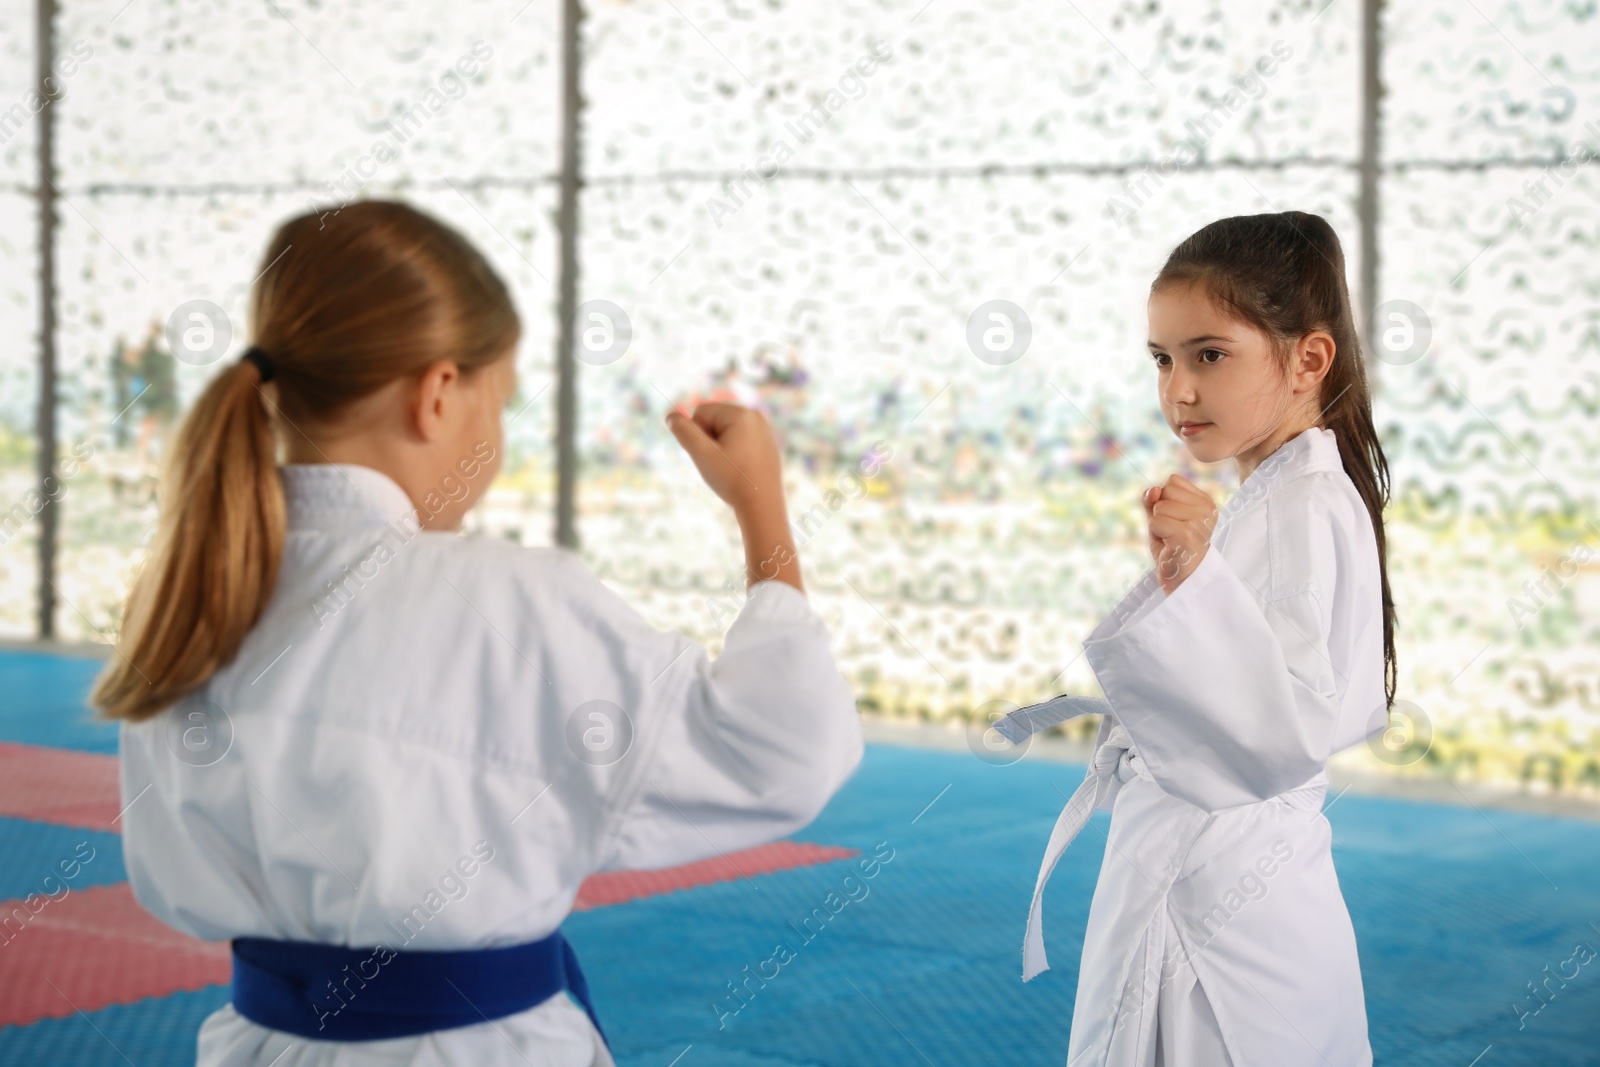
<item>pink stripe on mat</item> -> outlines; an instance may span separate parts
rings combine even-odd
[[[53,902],[37,894],[25,900],[0,901],[0,1026],[16,1025],[228,983],[232,978],[228,943],[196,940],[161,923],[138,904],[126,882],[75,890]],[[611,872],[592,876],[583,883],[573,911],[585,911],[672,892],[849,858],[859,854],[855,849],[782,841],[682,866],[651,871]]]
[[[590,876],[581,886],[573,911],[584,911],[666,893],[845,859],[859,855],[855,849],[788,841],[780,841],[685,865],[655,870],[607,872]]]
[[[125,882],[74,890],[56,901],[39,896],[0,902],[0,1026],[17,1025],[228,983],[231,979],[230,947],[224,942],[201,942],[168,927],[141,908]],[[116,757],[0,741],[0,815],[69,827],[118,832],[121,807]],[[676,867],[655,870],[606,872],[589,877],[580,887],[573,911],[585,911],[678,891],[851,858],[857,850],[802,842],[780,841]]]
[[[71,891],[66,897],[51,901],[39,896],[29,898],[39,910],[32,912],[22,900],[0,901],[0,1026],[26,1024],[43,1018],[58,1017],[224,983],[231,981],[230,949],[225,942],[202,942],[169,928],[139,906],[126,882]]]
[[[0,742],[0,815],[59,825],[102,831],[118,831],[115,821],[121,810],[117,757],[32,745]]]

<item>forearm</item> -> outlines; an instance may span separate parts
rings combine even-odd
[[[785,502],[779,497],[776,502],[742,507],[735,511],[745,547],[747,587],[765,579],[782,581],[803,593],[799,558],[789,524]]]

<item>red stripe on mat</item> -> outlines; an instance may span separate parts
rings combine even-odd
[[[225,942],[207,942],[188,937],[163,924],[139,905],[126,882],[71,891],[66,897],[51,902],[42,896],[30,897],[39,911],[31,912],[21,900],[0,902],[0,1026],[26,1024],[43,1018],[60,1017],[231,981],[230,949]]]
[[[72,827],[117,832],[121,805],[116,757],[0,741],[0,815]],[[581,911],[674,891],[850,858],[858,854],[856,850],[788,841],[780,841],[681,866],[649,871],[608,872],[590,877],[581,887],[573,909]]]
[[[119,828],[114,823],[121,810],[117,757],[32,745],[0,742],[0,816],[16,817],[50,824],[113,832]]]
[[[584,911],[666,893],[845,859],[859,855],[855,849],[788,841],[779,841],[689,864],[656,870],[609,872],[593,875],[582,883],[573,911]]]
[[[229,945],[193,939],[161,923],[138,904],[126,882],[76,890],[54,902],[37,895],[24,900],[0,901],[0,1026],[16,1025],[228,983],[232,977]],[[116,832],[121,806],[116,757],[0,741],[0,815],[71,827]],[[857,850],[799,842],[780,841],[681,866],[655,870],[607,872],[585,879],[574,902],[574,911],[585,911],[678,891],[851,858]]]
[[[226,942],[201,942],[164,925],[138,904],[126,882],[75,890],[54,902],[42,896],[0,902],[0,1026],[19,1025],[231,982],[230,949]],[[652,871],[610,872],[589,877],[582,885],[573,910],[584,911],[686,889],[849,858],[859,854],[854,849],[781,841],[695,863]]]

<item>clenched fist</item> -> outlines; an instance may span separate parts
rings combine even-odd
[[[1208,494],[1181,476],[1173,474],[1163,486],[1153,486],[1144,493],[1144,500],[1149,532],[1149,545],[1158,579],[1164,591],[1170,595],[1191,575],[1209,548],[1211,536],[1217,522],[1218,510]]]
[[[668,426],[709,487],[738,513],[754,507],[783,508],[781,457],[772,428],[763,414],[739,404],[710,402],[697,405],[691,417],[678,407],[667,415]]]
[[[804,592],[797,550],[788,520],[782,481],[781,455],[772,427],[763,414],[734,403],[706,403],[698,405],[691,415],[675,408],[667,417],[668,426],[709,487],[734,510],[745,546],[747,585],[775,579]]]

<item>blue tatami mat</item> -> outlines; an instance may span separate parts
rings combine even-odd
[[[116,754],[118,726],[96,719],[84,700],[102,666],[101,659],[65,656],[33,651],[0,650],[0,740]]]
[[[1109,817],[1096,815],[1057,869],[1046,897],[1046,928],[1053,969],[1027,984],[1020,981],[1020,942],[1039,857],[1064,797],[1081,781],[1083,767],[1034,761],[998,768],[965,754],[872,744],[857,775],[798,839],[884,857],[868,879],[849,860],[712,885],[574,915],[568,922],[621,1067],[695,1067],[1060,1064],[1065,1060],[1079,952]],[[1376,1063],[1450,1067],[1600,1063],[1600,959],[1573,963],[1575,947],[1600,948],[1600,823],[1367,796],[1351,791],[1329,807],[1337,868],[1358,937]],[[191,1064],[198,1022],[227,997],[221,986],[0,1030],[0,1064]],[[89,662],[0,653],[0,682],[9,697],[0,718],[0,739],[111,751],[116,737],[79,716]],[[92,836],[97,880],[121,875],[115,836],[9,820],[0,823],[0,869],[13,871],[11,894],[26,890],[40,861]],[[0,988],[28,977],[9,973],[0,947]]]

